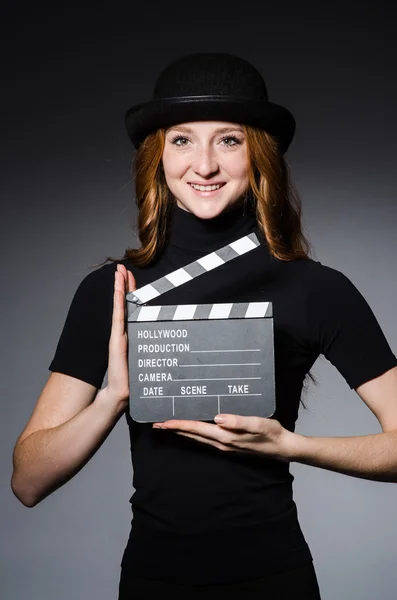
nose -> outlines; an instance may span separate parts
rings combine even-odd
[[[203,146],[197,149],[193,160],[191,165],[193,170],[201,177],[206,178],[218,171],[219,167],[216,157],[214,152],[210,146]]]

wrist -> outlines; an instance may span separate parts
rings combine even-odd
[[[287,462],[291,462],[298,461],[304,455],[304,451],[307,444],[308,438],[300,434],[295,433],[288,430],[284,430],[284,435],[282,455],[281,459]]]
[[[94,401],[99,410],[100,410],[107,414],[111,417],[117,420],[125,413],[128,407],[128,401],[124,400],[120,401],[113,399],[109,394],[108,386],[99,390],[99,391]]]

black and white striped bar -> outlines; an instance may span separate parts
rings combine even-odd
[[[128,316],[128,322],[178,321],[189,320],[230,319],[236,318],[240,319],[272,317],[272,302],[252,302],[250,303],[227,303],[205,304],[178,305],[150,306],[140,306]]]
[[[260,243],[255,233],[253,233],[237,240],[181,268],[169,273],[155,281],[140,288],[126,294],[127,310],[128,319],[131,313],[135,311],[138,305],[142,305],[166,292],[179,286],[221,265],[258,247]]]

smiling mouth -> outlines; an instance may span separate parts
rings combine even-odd
[[[227,184],[226,183],[222,183],[210,185],[202,185],[189,183],[190,186],[194,189],[200,191],[214,191],[222,187]]]

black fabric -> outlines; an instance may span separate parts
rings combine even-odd
[[[247,581],[230,584],[206,585],[186,585],[146,579],[130,575],[128,571],[121,571],[118,600],[146,600],[150,598],[157,598],[161,596],[175,600],[210,600],[214,599],[221,600],[225,599],[232,600],[321,600],[319,586],[313,564],[312,563],[289,570],[275,573],[270,573],[263,577]]]
[[[222,584],[262,577],[266,574],[310,564],[312,557],[301,530],[292,493],[292,478],[288,464],[260,457],[226,453],[167,431],[153,430],[150,424],[138,424],[126,413],[131,442],[134,493],[130,499],[133,515],[129,539],[122,558],[122,569],[138,577],[190,584]],[[338,271],[311,259],[283,262],[272,257],[265,241],[258,231],[253,213],[236,208],[214,221],[199,220],[194,215],[176,207],[167,246],[157,261],[145,268],[136,268],[124,261],[134,274],[138,288],[254,230],[262,243],[259,247],[149,302],[153,305],[162,304],[263,301],[273,301],[274,319],[276,393],[276,411],[273,417],[289,430],[294,431],[304,379],[320,353],[328,358],[352,389],[397,365],[397,360],[367,302],[349,279]],[[85,277],[74,296],[50,369],[76,377],[100,388],[106,371],[113,296],[114,264],[101,267]]]

